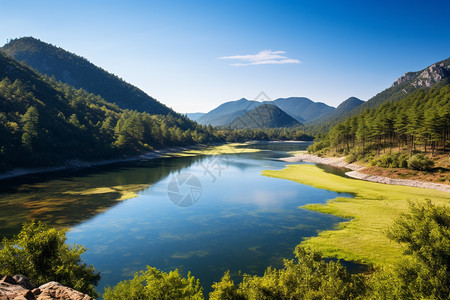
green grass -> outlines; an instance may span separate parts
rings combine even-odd
[[[280,171],[265,170],[261,173],[266,176],[286,179],[323,189],[355,195],[355,198],[340,197],[330,200],[326,205],[318,204],[305,205],[305,208],[346,218],[353,218],[348,222],[342,222],[338,229],[320,232],[317,236],[306,239],[302,244],[313,247],[323,252],[325,256],[379,265],[393,264],[398,260],[402,252],[401,246],[389,240],[385,234],[387,229],[400,214],[408,211],[409,206],[408,201],[422,201],[427,198],[437,205],[450,205],[450,194],[435,190],[403,186],[376,183],[342,177],[328,173],[314,165],[302,164],[300,165],[290,165]]]

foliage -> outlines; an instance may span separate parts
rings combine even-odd
[[[414,153],[420,151],[434,155],[438,152],[448,152],[448,144],[450,140],[450,85],[448,80],[444,80],[430,89],[420,89],[401,100],[396,102],[387,102],[376,108],[366,109],[359,114],[347,119],[331,128],[329,132],[308,149],[310,152],[321,153],[325,151],[331,151],[341,154],[348,155],[353,151],[352,161],[357,157],[380,156],[389,151],[387,155],[373,162],[378,165],[391,166],[405,165],[404,157],[396,156],[391,156],[392,152]],[[422,169],[431,167],[428,159],[417,156],[409,167]]]
[[[416,170],[426,170],[431,168],[434,164],[434,162],[429,158],[428,157],[421,154],[416,154],[412,156],[407,160],[407,164],[408,168]]]
[[[170,300],[181,299],[204,299],[203,294],[203,290],[198,279],[195,279],[189,272],[186,278],[182,277],[177,270],[166,273],[154,268],[148,266],[146,271],[142,271],[135,274],[133,279],[120,282],[113,288],[107,287],[103,296],[104,300],[112,300],[121,299],[125,300],[130,299],[166,299]]]
[[[210,295],[210,299],[325,299],[332,295],[333,299],[356,299],[365,292],[364,278],[360,275],[355,275],[349,274],[345,268],[338,262],[331,261],[326,262],[322,259],[321,254],[313,249],[297,246],[295,252],[296,260],[284,260],[284,268],[278,270],[268,267],[263,276],[256,276],[244,275],[243,280],[236,289],[233,282],[230,278],[228,271],[220,282],[213,284],[214,291]]]
[[[371,165],[375,165],[380,167],[391,168],[408,168],[408,159],[410,158],[408,154],[396,152],[396,153],[389,154],[385,154],[377,158],[375,158],[371,161]]]
[[[65,231],[51,228],[40,222],[33,222],[24,224],[20,233],[11,239],[4,238],[2,242],[3,247],[0,251],[0,273],[5,274],[19,274],[24,275],[30,279],[33,283],[40,285],[50,281],[56,281],[62,284],[88,294],[93,297],[97,297],[94,287],[100,279],[100,276],[91,265],[87,266],[86,264],[81,262],[80,255],[86,251],[84,247],[75,245],[71,247],[65,243],[66,241]]]
[[[395,221],[394,226],[389,230],[388,235],[390,238],[406,246],[405,254],[410,256],[402,260],[402,261],[396,268],[394,274],[401,298],[450,299],[450,212],[448,207],[433,205],[429,199],[426,204],[416,205],[411,203],[410,213],[402,215],[399,219]]]

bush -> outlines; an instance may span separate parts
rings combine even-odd
[[[227,272],[220,282],[213,284],[214,291],[210,295],[210,299],[330,299],[355,299],[364,294],[365,292],[364,278],[360,275],[355,275],[349,274],[345,268],[338,262],[326,262],[322,259],[321,254],[313,249],[297,246],[295,252],[297,260],[284,260],[284,268],[277,270],[270,267],[266,269],[264,276],[256,276],[244,275],[243,281],[239,285],[237,289]]]
[[[385,154],[377,158],[373,159],[372,160],[370,164],[373,165],[386,168],[408,168],[407,161],[409,157],[407,154],[396,152],[398,153],[389,154]]]
[[[406,246],[404,252],[405,256],[399,264],[390,272],[379,272],[374,277],[372,290],[377,299],[449,299],[450,291],[450,212],[448,207],[435,206],[428,200],[425,204],[417,205],[411,204],[410,213],[404,214],[397,220],[388,232],[388,237]]]
[[[81,263],[80,255],[86,251],[84,247],[76,245],[72,248],[64,242],[66,241],[65,231],[51,228],[40,222],[37,223],[33,222],[24,224],[20,233],[11,239],[3,238],[3,249],[0,250],[0,273],[11,275],[20,274],[29,278],[34,284],[41,285],[50,281],[56,281],[66,286],[70,287],[94,297],[99,297],[94,289],[101,277],[90,264],[88,267],[85,263]]]
[[[190,299],[194,300],[199,299],[204,299],[203,294],[203,289],[200,285],[199,280],[194,278],[189,271],[187,278],[183,278],[177,270],[166,273],[152,267],[147,266],[147,270],[135,274],[133,279],[120,282],[113,288],[107,287],[103,296],[104,300],[114,300],[119,299],[123,300],[142,299]]]
[[[434,166],[434,162],[429,158],[428,157],[421,154],[415,154],[409,158],[407,162],[408,168],[416,170],[425,170],[429,169]]]

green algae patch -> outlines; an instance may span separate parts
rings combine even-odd
[[[303,207],[307,209],[351,219],[350,221],[343,222],[334,230],[322,231],[317,236],[306,239],[301,243],[319,249],[327,256],[348,260],[379,265],[393,264],[400,258],[402,251],[400,245],[389,240],[385,233],[387,229],[400,214],[408,211],[409,206],[408,201],[415,202],[430,199],[435,205],[450,206],[450,194],[441,191],[405,186],[383,184],[347,178],[328,173],[315,165],[305,164],[289,165],[284,169],[279,171],[264,170],[261,174],[265,176],[286,179],[318,188],[343,193],[353,194],[355,198],[341,197],[330,200],[325,204],[311,204]]]
[[[231,144],[226,144],[218,146],[208,147],[201,149],[189,150],[178,152],[172,153],[168,153],[168,155],[173,156],[179,157],[194,156],[204,155],[208,156],[219,155],[229,155],[233,154],[252,153],[258,152],[261,150],[257,149],[247,148],[241,147],[247,145],[247,143],[229,143]]]

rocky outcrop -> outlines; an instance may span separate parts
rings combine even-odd
[[[0,281],[0,300],[89,300],[93,299],[89,296],[73,289],[62,285],[57,282],[50,282],[38,287],[32,284],[28,278],[22,275],[16,275],[14,276],[4,276]]]
[[[439,82],[445,78],[450,76],[450,67],[448,63],[440,62],[428,67],[421,71],[415,72],[410,72],[406,73],[396,80],[393,84],[393,86],[399,85],[405,82],[409,82],[413,86],[416,88],[420,87],[424,87],[429,88],[434,84]]]

